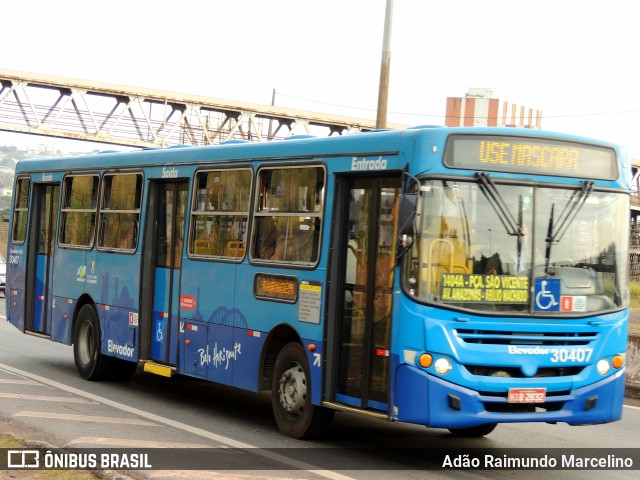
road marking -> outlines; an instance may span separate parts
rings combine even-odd
[[[626,405],[625,403],[624,407],[627,408],[636,410],[640,410],[640,407],[636,406]]]
[[[40,385],[40,383],[30,380],[25,380],[5,379],[0,379],[0,384],[9,384],[30,385]]]
[[[289,480],[299,478],[283,474],[277,471],[260,471],[258,474],[240,473],[231,474],[229,470],[223,473],[212,471],[197,471],[193,470],[185,471],[154,471],[146,470],[145,477],[151,480],[156,479],[164,480],[168,479],[179,480],[219,480],[223,478],[227,480],[245,480],[249,479],[270,480]]]
[[[156,470],[157,471],[145,470],[145,478],[152,479],[159,479],[164,480],[168,479],[181,480],[218,480],[222,479],[231,480],[245,480],[249,479],[270,480],[290,480],[296,478],[285,474],[284,476],[277,471],[261,471],[257,474],[239,473],[231,474],[229,470],[223,473],[214,471],[197,471],[193,470],[183,471],[178,471]]]
[[[95,403],[98,401],[91,401],[80,398],[68,397],[49,396],[39,395],[18,394],[12,393],[0,393],[0,398],[17,399],[25,400],[44,401],[52,402],[73,403],[81,403],[88,404]]]
[[[193,444],[185,443],[163,442],[140,440],[133,439],[129,440],[120,438],[96,437],[81,437],[70,441],[65,447],[80,444],[93,444],[112,447],[133,448],[173,448],[180,449],[199,448],[203,449],[206,448],[210,449],[213,446],[209,444]],[[227,447],[214,447],[217,448],[229,448]]]
[[[49,419],[66,420],[91,423],[98,423],[121,424],[145,426],[161,426],[160,424],[144,420],[132,418],[122,418],[84,415],[43,412],[22,411],[15,414],[12,416],[20,417],[43,418]]]
[[[296,469],[307,471],[332,480],[354,480],[353,478],[332,471],[321,469],[314,465],[299,461],[262,449],[250,444],[242,442],[170,419],[166,419],[158,415],[98,396],[47,378],[0,363],[0,367],[11,372],[59,389],[71,394],[127,412],[155,422],[170,426],[219,443],[230,447],[244,449],[253,449],[254,454],[288,465]]]

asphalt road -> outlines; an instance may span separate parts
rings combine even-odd
[[[152,447],[154,470],[126,471],[132,478],[242,478],[312,478],[386,480],[392,475],[394,479],[435,478],[534,478],[550,474],[563,479],[638,478],[640,463],[640,401],[627,398],[622,421],[597,426],[573,427],[562,424],[519,424],[501,425],[487,437],[478,439],[459,439],[445,431],[410,425],[389,423],[345,413],[337,413],[329,438],[323,441],[295,441],[278,433],[267,396],[241,391],[185,377],[167,379],[139,371],[125,384],[83,381],[75,370],[72,348],[39,338],[21,334],[2,317],[0,323],[0,431],[17,433],[26,438],[54,447],[92,449],[123,448],[139,453]],[[573,468],[577,458],[604,456],[605,460],[633,461],[635,469],[604,470],[597,468],[549,471],[503,469],[498,462],[544,455],[558,459],[573,458]],[[454,463],[477,458],[480,464],[458,469]],[[492,460],[490,468],[483,462]],[[201,450],[213,446],[217,450]]]

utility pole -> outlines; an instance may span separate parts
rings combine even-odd
[[[379,87],[377,113],[376,124],[376,128],[386,128],[387,120],[388,96],[389,82],[390,60],[391,53],[390,51],[391,29],[393,9],[393,0],[386,0],[385,22],[384,31],[381,63]]]
[[[271,141],[273,137],[272,130],[272,124],[273,120],[271,118],[269,121],[268,133],[267,140]],[[271,106],[275,106],[276,90],[274,87],[272,94]]]

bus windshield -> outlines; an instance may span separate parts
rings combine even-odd
[[[404,269],[404,280],[409,293],[418,299],[448,307],[513,314],[592,314],[622,307],[627,301],[627,232],[628,198],[624,194],[594,190],[591,181],[575,188],[505,184],[496,183],[480,173],[474,181],[431,179],[422,182],[416,238]]]

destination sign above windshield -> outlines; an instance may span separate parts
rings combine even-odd
[[[611,148],[565,141],[502,135],[456,135],[449,136],[445,150],[445,164],[449,167],[466,169],[549,175],[611,180],[617,179],[618,173],[615,151]]]

